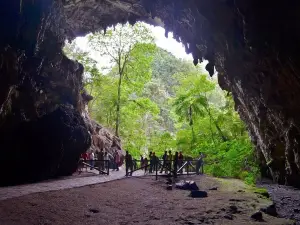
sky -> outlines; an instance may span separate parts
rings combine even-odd
[[[165,37],[165,29],[161,27],[149,25],[147,23],[147,25],[152,32],[155,39],[155,42],[157,46],[173,54],[175,57],[189,60],[192,62],[193,59],[191,54],[186,54],[184,46],[173,38],[173,33],[171,32],[168,33],[168,38]],[[109,64],[109,60],[102,57],[101,58],[96,54],[98,53],[94,52],[88,48],[88,42],[87,37],[79,37],[75,39],[77,45],[84,50],[88,50],[91,52],[91,56],[96,60],[97,60],[99,64],[99,68],[103,67],[105,65]],[[203,62],[205,63],[202,63],[203,71],[205,71],[204,66],[205,66],[207,62]]]

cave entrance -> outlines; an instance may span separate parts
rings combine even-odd
[[[63,175],[69,175],[76,170],[77,164],[80,154],[88,149],[91,143],[89,124],[83,113],[85,102],[92,99],[83,90],[82,76],[84,69],[82,65],[68,59],[62,52],[63,45],[66,39],[71,40],[79,36],[83,36],[90,32],[100,30],[120,22],[124,24],[127,20],[131,24],[141,21],[154,25],[163,21],[163,25],[167,32],[172,30],[175,39],[183,43],[188,54],[192,54],[194,64],[198,64],[203,58],[210,59],[206,67],[212,75],[214,71],[214,58],[208,42],[196,45],[199,29],[208,29],[207,18],[202,17],[198,9],[198,3],[190,1],[187,6],[184,1],[115,1],[105,0],[100,2],[96,1],[66,1],[21,1],[17,4],[6,2],[1,8],[6,9],[7,18],[1,22],[1,27],[7,31],[1,38],[2,56],[4,60],[1,69],[3,79],[0,98],[1,106],[1,144],[2,154],[0,171],[6,171],[6,168],[11,168],[11,161],[15,162],[8,175],[3,172],[3,176],[8,178],[1,180],[1,185],[13,184],[31,181],[36,181]],[[200,8],[205,12],[210,3]],[[12,22],[10,24],[3,22],[8,19]],[[15,137],[20,137],[17,142],[13,141]],[[117,140],[112,142],[116,146]]]
[[[172,33],[168,33],[161,27],[156,27],[142,22],[138,22],[133,25],[128,23],[116,25],[100,32],[77,38],[71,43],[67,43],[64,49],[65,53],[69,58],[79,61],[85,67],[84,78],[84,88],[86,93],[93,97],[86,109],[86,115],[109,130],[111,134],[120,137],[124,149],[128,150],[136,160],[141,157],[148,157],[149,152],[154,152],[161,158],[165,151],[181,151],[186,157],[197,158],[200,151],[207,155],[207,166],[206,171],[216,176],[228,176],[247,179],[253,183],[257,173],[254,160],[253,149],[244,125],[235,111],[232,97],[226,92],[221,90],[217,82],[217,74],[211,77],[205,69],[207,62],[195,66],[192,61],[192,54],[186,54],[184,45],[175,40]],[[103,145],[98,143],[97,139],[103,140],[104,136],[100,129],[97,133],[95,129],[91,132],[94,140],[89,151],[96,153],[101,151]],[[113,156],[113,151],[109,148],[105,150]],[[241,145],[245,152],[239,152]],[[238,176],[243,173],[243,177]]]
[[[84,96],[82,80],[83,67],[63,55],[62,49],[66,39],[70,40],[109,27],[114,24],[128,22],[133,25],[139,20],[156,26],[158,17],[167,31],[173,31],[174,38],[184,43],[187,54],[192,54],[194,65],[205,59],[209,60],[206,69],[213,76],[215,69],[219,72],[218,81],[222,88],[232,93],[240,116],[246,123],[253,142],[268,166],[280,181],[299,186],[299,117],[300,113],[298,97],[299,81],[298,33],[293,29],[299,27],[292,21],[297,21],[299,8],[296,3],[284,4],[273,2],[270,8],[268,2],[220,0],[203,1],[189,0],[129,0],[119,1],[105,0],[101,1],[85,0],[78,1],[68,0],[44,1],[3,1],[0,8],[6,10],[0,23],[2,30],[6,30],[0,38],[1,54],[1,86],[0,97],[1,111],[0,142],[3,155],[0,163],[2,172],[10,166],[9,162],[16,161],[16,167],[10,174],[9,182],[18,182],[43,179],[64,174],[69,174],[76,166],[80,153],[88,149],[91,141],[84,119],[81,115],[84,99],[90,96]],[[26,162],[40,162],[46,160],[45,164],[39,164],[42,169],[37,172]],[[19,143],[14,141],[14,137],[20,137]],[[24,170],[24,177],[18,173]]]

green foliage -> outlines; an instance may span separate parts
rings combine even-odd
[[[231,95],[220,89],[215,78],[211,78],[206,74],[202,72],[200,67],[195,67],[192,63],[176,58],[171,54],[155,46],[151,35],[143,24],[139,23],[132,27],[127,24],[123,27],[118,25],[115,29],[108,29],[106,33],[102,32],[89,36],[90,44],[99,55],[109,58],[108,66],[104,70],[99,68],[96,62],[88,53],[81,50],[73,43],[66,46],[65,51],[68,56],[81,62],[85,67],[85,87],[94,98],[88,106],[92,117],[105,126],[113,130],[116,125],[117,112],[115,107],[120,106],[119,116],[120,134],[124,148],[130,151],[133,156],[137,158],[142,154],[146,156],[150,150],[161,156],[165,150],[182,151],[184,155],[197,157],[201,151],[205,154],[205,172],[218,177],[232,177],[241,179],[250,184],[255,183],[259,171],[257,166],[253,147],[249,139],[245,126],[234,109],[234,103]],[[118,92],[118,87],[122,87]]]

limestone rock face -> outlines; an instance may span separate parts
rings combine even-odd
[[[219,83],[222,88],[233,93],[237,111],[246,124],[261,161],[262,167],[268,166],[275,181],[300,186],[299,130],[300,118],[299,98],[300,94],[300,64],[298,39],[300,35],[299,12],[300,6],[297,1],[280,2],[268,0],[148,0],[53,0],[37,1],[25,0],[21,1],[13,0],[0,2],[0,25],[1,32],[0,45],[0,132],[4,134],[0,151],[10,156],[0,162],[10,161],[14,158],[9,152],[14,152],[15,157],[21,152],[33,152],[37,154],[46,146],[31,145],[27,148],[7,143],[4,138],[14,136],[11,140],[16,141],[20,139],[26,126],[27,134],[36,134],[38,140],[47,128],[37,125],[47,119],[51,121],[58,115],[73,114],[74,118],[72,127],[66,126],[67,134],[72,136],[75,127],[82,131],[80,137],[75,139],[82,144],[74,155],[89,148],[88,128],[84,122],[76,116],[82,112],[82,101],[80,93],[82,86],[82,66],[66,58],[61,52],[65,39],[72,39],[117,23],[143,21],[164,26],[167,31],[174,31],[174,37],[185,44],[187,52],[193,55],[195,64],[204,59],[210,60],[206,68],[212,76],[216,68],[219,74]],[[55,161],[46,168],[60,168],[60,162]],[[26,124],[37,124],[34,131],[29,129]],[[22,165],[22,157],[13,165]],[[58,146],[48,152],[59,152]],[[57,119],[61,124],[56,126],[64,126],[64,121]],[[72,151],[61,151],[65,154]]]
[[[121,157],[121,160],[125,155],[125,151],[122,149],[121,144],[121,140],[110,131],[109,130],[105,128],[94,120],[91,119],[88,112],[88,103],[92,98],[92,96],[88,95],[87,95],[84,91],[82,95],[83,97],[84,108],[80,111],[82,111],[82,116],[88,128],[92,140],[90,148],[89,147],[88,152],[92,151],[94,152],[98,152],[102,150],[105,152],[108,152],[110,156],[113,156],[115,151],[117,151]]]

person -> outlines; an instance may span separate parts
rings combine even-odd
[[[117,170],[115,171],[119,171],[120,157],[120,156],[117,150],[116,150],[114,154],[114,168]]]
[[[178,168],[179,170],[182,166],[183,164],[183,155],[181,151],[180,150],[178,157]],[[183,173],[183,167],[180,171],[180,173]]]
[[[153,167],[152,153],[152,151],[150,151],[149,155],[150,165],[149,169],[149,173],[152,173]]]
[[[104,160],[103,162],[104,158],[104,153],[102,149],[101,148],[100,153],[99,151],[97,158],[98,156],[99,164],[99,169],[100,171],[104,171]]]
[[[178,164],[178,153],[176,150],[174,157],[174,162],[173,166],[174,168],[173,167],[174,171],[174,176],[176,177],[177,176]]]
[[[148,172],[148,160],[146,157],[144,160],[145,174]]]
[[[203,164],[203,160],[204,156],[202,153],[203,152],[200,152],[199,157],[197,161],[196,168],[196,174],[199,175],[200,174],[200,170]]]
[[[94,168],[94,164],[95,156],[93,150],[90,152],[90,154],[89,158],[91,167],[90,170],[93,170]]]
[[[87,151],[86,153],[85,151],[82,155],[83,162],[87,163],[88,157]],[[87,172],[87,167],[85,164],[84,166],[86,169]]]
[[[84,167],[83,160],[83,154],[81,154],[80,157],[78,164],[78,169],[77,167],[78,174],[82,174],[80,173],[83,172],[83,165]]]
[[[126,176],[132,176],[133,168],[133,163],[131,153],[130,155],[128,151],[126,151],[125,159],[126,171]],[[130,171],[130,172],[127,171],[131,170]]]
[[[153,152],[152,155],[152,169],[153,171],[152,172],[156,171],[158,168],[157,169],[158,165],[158,161],[159,162],[158,158],[155,154],[155,152]]]
[[[104,163],[105,169],[109,170],[109,166],[108,168],[109,164],[110,163],[108,163],[110,159],[109,158],[109,157],[107,150],[104,154]]]
[[[167,168],[170,172],[172,169],[172,164],[173,156],[171,150],[169,150],[169,153],[167,157]]]
[[[167,173],[167,161],[166,163],[167,159],[167,151],[165,151],[163,157],[162,156],[163,164],[164,165],[162,165],[160,173],[162,173],[163,169],[165,169],[165,173]]]

